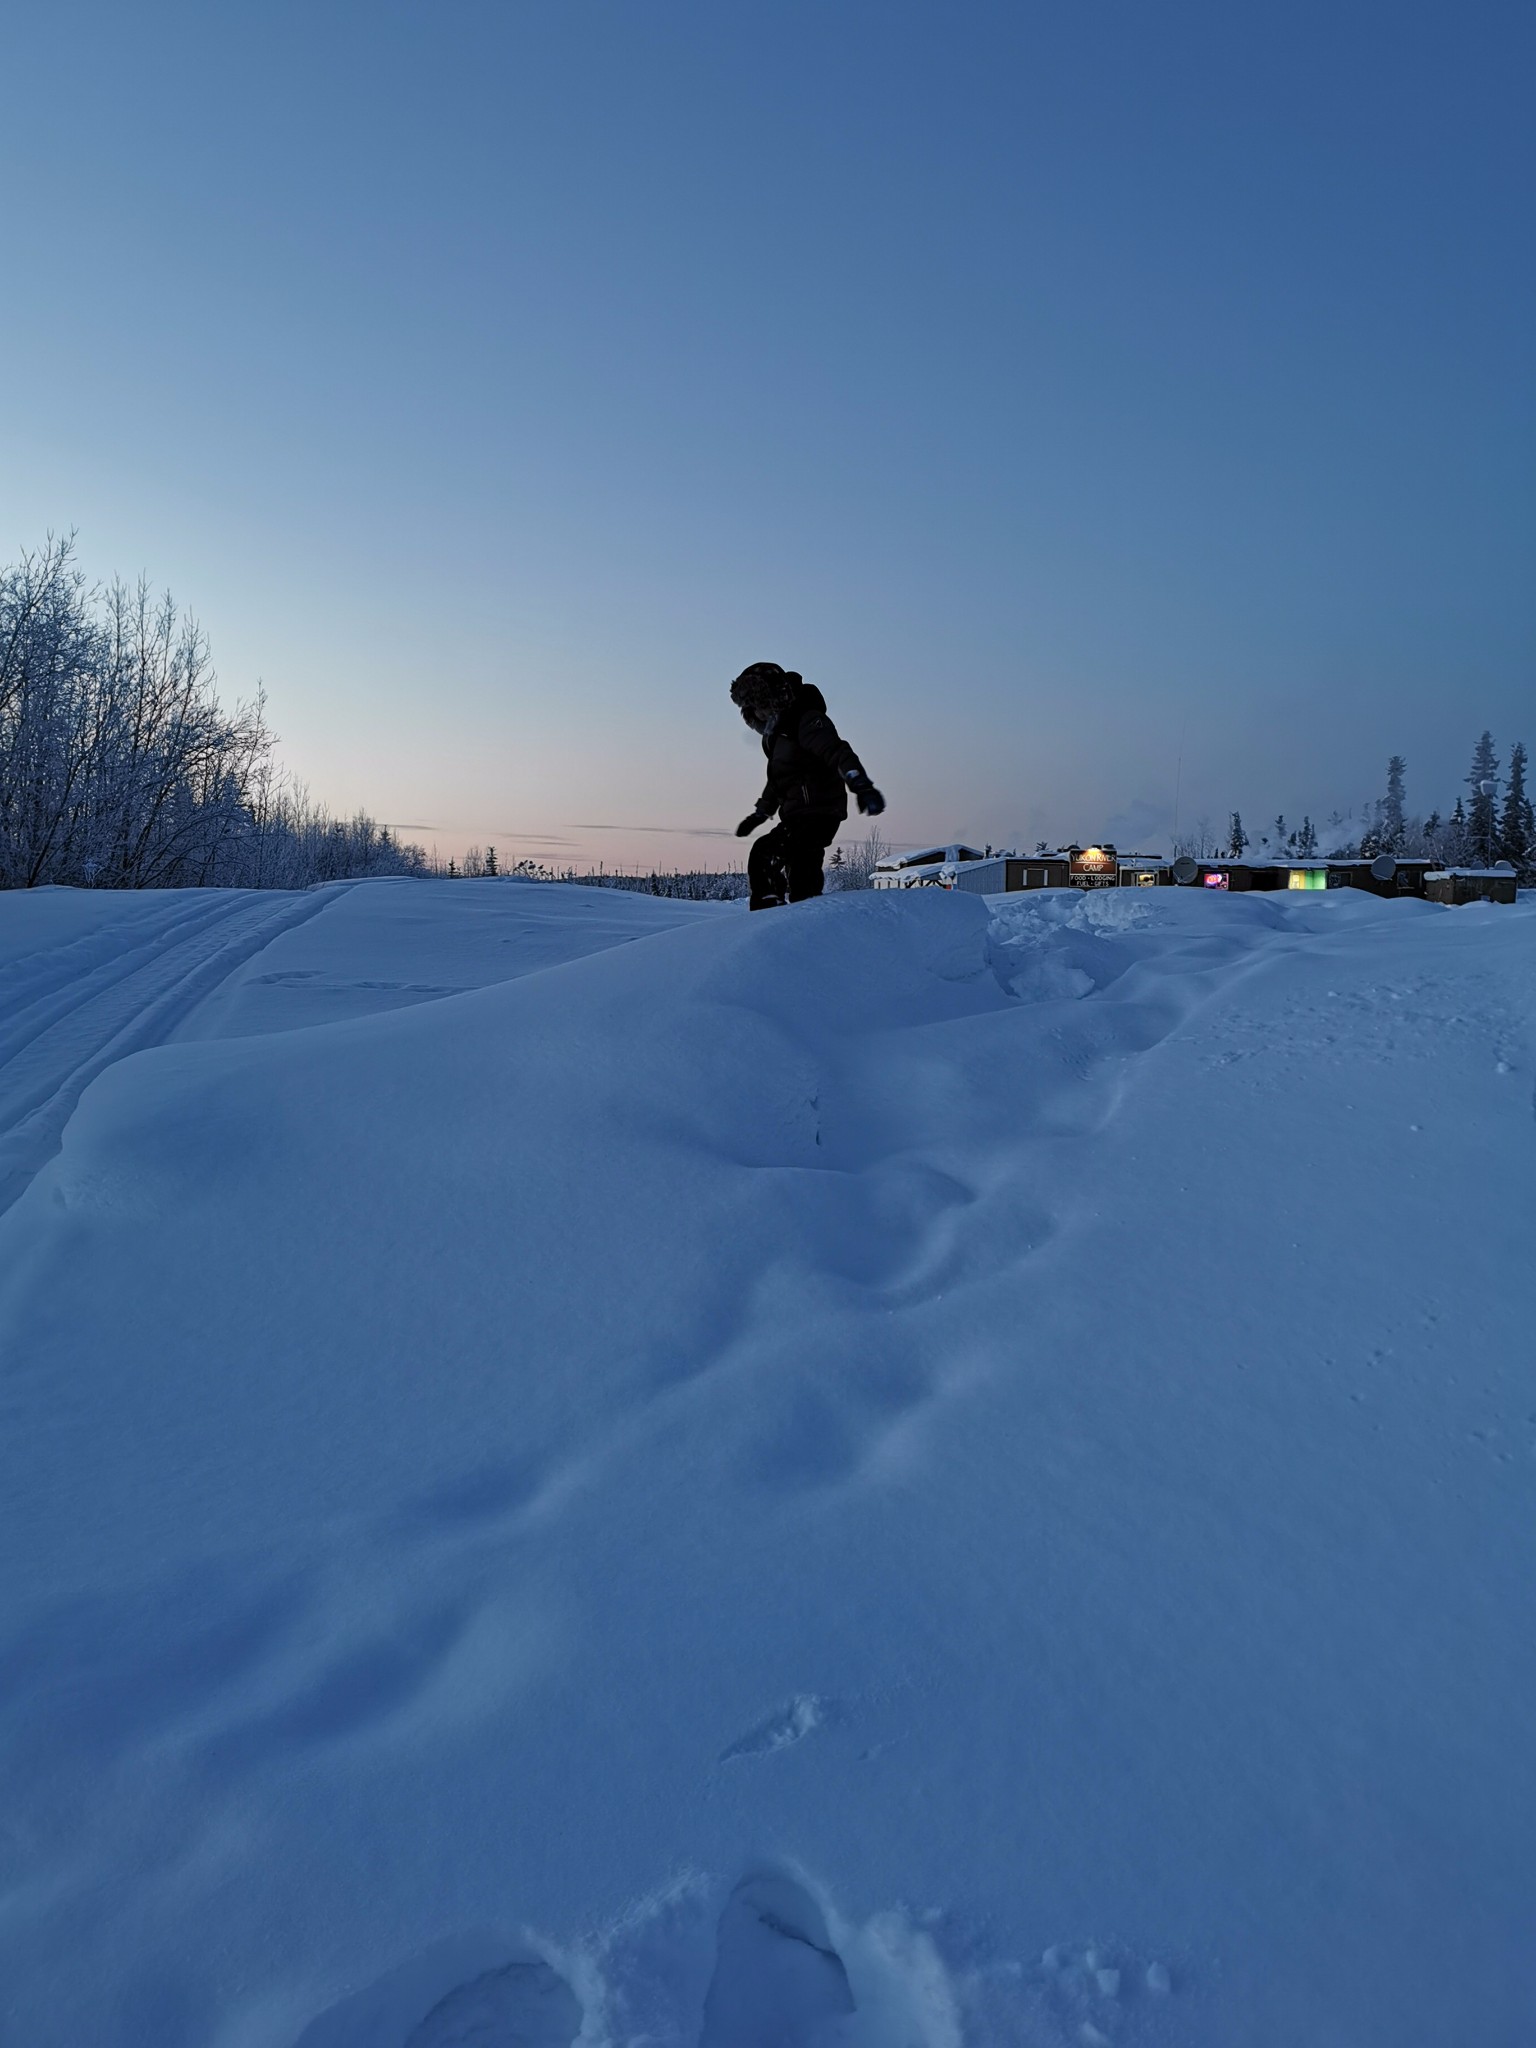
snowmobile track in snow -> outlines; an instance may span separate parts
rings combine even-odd
[[[139,919],[19,958],[0,974],[0,1215],[18,1200],[38,1170],[58,1151],[65,1127],[85,1089],[105,1068],[134,1052],[165,1043],[208,996],[275,939],[317,915],[352,885],[340,884],[298,896],[239,891],[179,892],[169,901],[159,900]]]

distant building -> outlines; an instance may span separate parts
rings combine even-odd
[[[1425,895],[1424,878],[1434,864],[1425,860],[1398,860],[1385,855],[1370,859],[1354,857],[1195,861],[1189,858],[1174,863],[1174,879],[1184,885],[1231,891],[1308,890],[1355,887],[1384,897]]]
[[[1122,886],[1153,886],[1173,882],[1172,866],[1159,855],[1120,853],[1108,842],[1090,846],[1077,845],[1022,856],[1009,850],[978,849],[962,844],[922,849],[886,857],[875,867],[871,886],[882,889],[936,886],[983,894],[1070,887],[1089,889]]]
[[[907,888],[926,886],[955,887],[960,870],[975,862],[993,868],[1009,856],[957,843],[945,847],[929,848],[888,856],[877,863],[871,878],[871,886],[876,889]],[[993,887],[1000,891],[1005,885],[1000,879]]]
[[[1515,870],[1504,863],[1490,869],[1433,869],[1426,875],[1424,892],[1429,900],[1445,904],[1461,904],[1484,901],[1513,904],[1516,900],[1517,878]]]
[[[1069,857],[1069,880],[1071,886],[1086,890],[1118,886],[1118,855],[1113,845],[1105,844],[1084,847],[1075,845],[1065,849]]]
[[[1121,853],[1111,842],[1084,846],[1073,844],[1061,850],[1058,857],[1067,862],[1067,881],[1070,886],[1085,889],[1132,886],[1154,886],[1171,883],[1173,876],[1170,864],[1161,856],[1133,852]]]
[[[1403,896],[1424,897],[1426,878],[1439,864],[1428,859],[1398,859],[1390,855],[1381,855],[1372,860],[1361,857],[1332,859],[1327,862],[1327,887],[1351,886],[1385,897]]]
[[[1021,864],[1014,855],[1001,853],[962,865],[956,864],[947,871],[951,878],[946,885],[965,892],[985,895],[1001,893],[1023,886],[1017,879],[1010,879]]]
[[[1112,887],[1179,885],[1233,893],[1252,891],[1309,891],[1352,886],[1385,897],[1411,896],[1445,902],[1514,901],[1516,879],[1512,868],[1438,870],[1430,860],[1375,857],[1196,860],[1187,856],[1171,861],[1157,855],[1119,852],[1111,843],[1103,842],[1020,855],[1010,850],[979,849],[960,843],[890,855],[877,864],[871,880],[875,889],[939,887],[986,895],[1071,887],[1086,891]]]
[[[1288,886],[1288,872],[1265,860],[1248,861],[1233,859],[1198,861],[1186,857],[1172,864],[1175,883],[1226,892],[1268,891]]]
[[[1017,868],[1017,877],[1011,872],[1007,884],[1008,889],[1030,890],[1068,887],[1071,880],[1071,864],[1069,854],[1063,851],[1039,852],[1010,864],[1010,869]]]

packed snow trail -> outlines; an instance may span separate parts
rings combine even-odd
[[[542,900],[510,920],[470,890],[453,918],[412,908],[413,882],[336,883],[304,892],[197,890],[81,893],[50,889],[7,900],[14,930],[0,922],[0,1214],[15,1201],[40,1166],[53,1155],[82,1091],[105,1067],[137,1051],[178,1038],[263,1032],[377,1012],[506,979],[677,923],[678,906],[649,899],[639,916],[604,917],[602,901],[585,903],[576,918],[542,915]],[[313,949],[302,928],[356,895],[348,916]],[[413,960],[440,974],[446,958],[459,980],[399,979]],[[486,939],[487,918],[500,926]]]
[[[55,947],[24,953],[0,966],[0,1213],[16,1200],[39,1167],[56,1152],[65,1125],[85,1087],[110,1064],[171,1036],[201,1000],[272,940],[325,909],[342,886],[303,894],[233,891],[156,891],[144,906],[134,903],[125,917]]]
[[[1104,898],[846,897],[763,917],[612,902],[500,883],[357,891],[226,978],[166,1043],[101,1073],[0,1232],[0,2038],[47,2048],[450,2048],[474,2039],[685,2048],[1059,2048],[1518,2041],[1533,2029],[1527,1901],[1536,1893],[1535,1261],[1534,906],[1446,911],[1343,893],[1299,902],[1126,891]]]

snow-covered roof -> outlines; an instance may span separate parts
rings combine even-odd
[[[999,853],[989,854],[983,850],[962,844],[952,844],[946,847],[931,848],[886,856],[876,864],[877,871],[891,872],[903,869],[955,862],[1006,857]]]
[[[1433,869],[1426,875],[1425,880],[1460,878],[1489,881],[1510,881],[1516,879],[1516,870],[1507,863],[1490,868],[1461,867]]]
[[[1300,868],[1320,868],[1330,864],[1325,856],[1316,855],[1270,856],[1232,855],[1228,854],[1210,857],[1201,861],[1200,865],[1208,867],[1243,867],[1250,870],[1265,869],[1290,870]]]

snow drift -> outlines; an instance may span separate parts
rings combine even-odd
[[[571,889],[369,882],[183,930],[186,900],[126,901],[116,918],[59,891],[0,952],[14,1203],[0,1223],[3,1593],[0,1609],[0,2036],[34,2048],[444,2048],[455,2042],[698,2046],[1511,2040],[1532,2023],[1536,1451],[1532,913],[1328,898],[842,896],[769,917]]]

